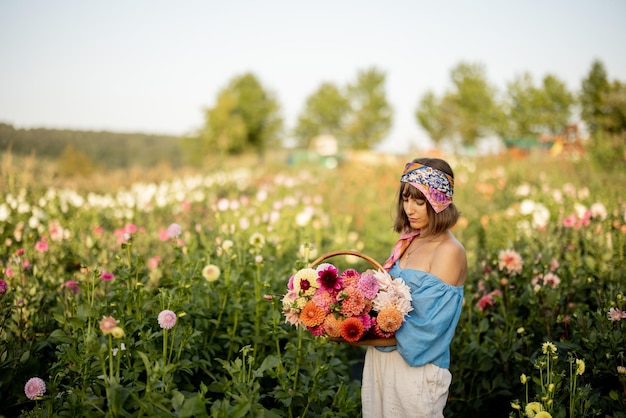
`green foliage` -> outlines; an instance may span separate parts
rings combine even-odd
[[[426,131],[437,146],[446,138],[452,137],[454,132],[453,121],[453,116],[455,112],[455,104],[452,96],[448,95],[440,99],[435,96],[433,92],[429,91],[423,96],[417,109],[415,115],[418,122]]]
[[[461,145],[472,146],[480,139],[501,131],[504,123],[504,114],[496,101],[496,89],[488,83],[484,67],[478,64],[461,63],[451,70],[450,76],[453,85],[453,89],[445,93],[441,99],[437,99],[432,92],[428,92],[421,100],[415,114],[417,121],[431,136],[437,144],[444,139],[452,141],[461,141]]]
[[[344,127],[350,110],[348,101],[345,96],[338,87],[331,83],[324,83],[312,95],[307,98],[305,108],[299,116],[297,125],[294,133],[301,147],[308,147],[312,138],[321,135],[331,135],[336,138],[340,138],[344,137]]]
[[[346,127],[347,147],[354,149],[369,149],[384,139],[391,127],[392,117],[392,109],[387,100],[384,88],[386,75],[375,67],[365,70],[359,71],[356,82],[349,84],[347,88],[347,97],[350,103],[351,113]]]
[[[69,158],[73,160],[78,156],[87,158],[96,164],[109,170],[134,166],[147,167],[165,163],[173,167],[181,166],[183,162],[178,137],[137,133],[100,132],[36,128],[30,129],[15,129],[12,125],[0,123],[0,150],[22,156],[34,155],[39,158],[55,160],[61,158]],[[74,160],[73,164],[79,172],[83,172],[87,167],[77,167],[78,162]],[[69,152],[71,155],[63,155]]]
[[[618,172],[623,171],[626,166],[626,130],[619,134],[612,134],[599,131],[593,134],[587,144],[587,149],[590,155],[591,159],[599,169],[609,171]]]
[[[316,92],[307,98],[305,108],[299,117],[297,126],[294,133],[301,146],[307,146],[314,137],[325,134],[334,136],[344,148],[365,150],[369,149],[384,139],[391,127],[392,117],[392,109],[386,98],[385,87],[385,74],[376,68],[358,71],[356,80],[346,86],[344,92],[332,83],[323,83]]]
[[[507,85],[506,96],[504,100],[508,124],[500,133],[506,138],[536,137],[543,133],[559,134],[567,124],[571,114],[571,108],[574,102],[574,97],[566,88],[565,84],[553,75],[546,75],[540,87],[534,85],[532,77],[529,73],[525,73]]]
[[[227,155],[253,151],[263,156],[267,148],[280,143],[283,121],[279,114],[280,110],[279,104],[272,94],[266,90],[251,72],[232,79],[227,86],[218,95],[215,106],[206,110],[204,127],[197,134],[191,136],[184,141],[187,152],[195,163],[202,162],[204,158],[217,153],[219,162]]]
[[[93,173],[96,168],[95,163],[85,153],[78,150],[71,144],[66,146],[65,150],[61,156],[57,161],[57,170],[60,175],[66,177],[75,175],[82,176],[87,176]]]
[[[604,101],[603,96],[609,89],[609,83],[606,71],[603,63],[599,60],[595,60],[586,78],[582,82],[582,86],[580,94],[580,101],[582,109],[581,114],[582,118],[588,125],[591,132],[598,130],[602,130],[602,118]]]
[[[359,379],[352,370],[361,368],[362,348],[328,342],[285,324],[280,304],[290,275],[317,254],[338,249],[356,249],[383,261],[394,242],[392,210],[401,160],[392,165],[369,166],[365,171],[343,166],[336,170],[258,167],[254,170],[236,169],[173,179],[85,196],[69,188],[48,189],[40,183],[17,180],[0,201],[0,276],[8,288],[0,297],[0,414],[7,416],[175,416],[360,417]],[[587,368],[572,381],[568,367],[551,368],[552,383],[559,386],[553,398],[553,416],[567,416],[588,400],[588,415],[625,417],[626,360],[626,319],[609,319],[610,308],[626,311],[623,285],[626,279],[626,206],[614,197],[626,179],[623,172],[609,173],[592,169],[586,161],[535,159],[510,161],[504,158],[449,159],[456,173],[455,202],[464,214],[454,232],[467,249],[469,265],[463,312],[452,345],[451,370],[453,377],[446,417],[510,416],[511,402],[528,399],[520,375],[532,376],[528,397],[544,396],[540,369],[534,369],[543,342],[553,341],[563,357],[583,360]],[[25,397],[24,382],[34,375],[46,381],[47,391],[39,400]],[[501,264],[500,251],[511,249],[521,256],[521,269],[511,270]],[[102,316],[112,316],[124,334],[105,334],[99,327]],[[161,329],[157,315],[166,308],[177,314],[175,326]],[[167,227],[174,221],[183,229],[179,236],[167,235]],[[203,273],[205,266],[219,267],[219,278]],[[574,387],[586,391],[570,404]],[[113,273],[113,280],[103,280],[102,271]]]

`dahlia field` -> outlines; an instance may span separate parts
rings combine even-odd
[[[88,182],[59,181],[41,171],[3,160],[0,202],[0,416],[66,417],[359,417],[363,348],[331,341],[286,322],[282,303],[290,277],[320,255],[338,250],[354,250],[384,262],[397,237],[392,228],[398,175],[409,156],[377,163],[347,160],[333,170],[311,164],[291,166],[278,163],[231,164],[229,169],[187,172],[183,175],[164,171],[158,179],[91,187]],[[463,214],[454,232],[467,249],[469,269],[464,308],[452,345],[452,381],[446,417],[626,417],[626,264],[626,203],[623,195],[626,172],[597,170],[585,159],[552,158],[537,154],[519,160],[500,155],[487,158],[446,158],[456,171],[455,202]],[[364,271],[372,266],[360,257],[342,256],[329,260],[340,270]]]

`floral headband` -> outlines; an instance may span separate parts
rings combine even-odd
[[[407,163],[403,174],[400,180],[403,183],[408,183],[420,190],[427,199],[437,214],[447,208],[452,202],[454,183],[453,178],[447,174],[434,168],[418,163]]]

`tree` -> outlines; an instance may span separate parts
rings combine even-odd
[[[622,134],[626,132],[626,84],[616,80],[611,83],[609,91],[601,95],[601,99],[603,104],[601,116],[599,118],[599,125],[607,132],[613,134]]]
[[[278,143],[283,122],[279,113],[280,107],[273,95],[265,90],[253,74],[247,73],[232,80],[218,95],[215,106],[205,110],[205,123],[202,129],[194,135],[184,139],[183,143],[192,160],[197,163],[200,158],[193,153],[201,152],[203,156],[210,152],[217,152],[221,155],[241,153],[247,150],[254,150],[262,157],[268,146]]]
[[[502,133],[502,137],[515,138],[522,138],[526,136],[537,134],[537,130],[538,122],[536,118],[539,92],[533,81],[532,75],[528,72],[516,77],[512,82],[508,83],[504,102],[505,112],[508,116],[508,122]]]
[[[279,142],[279,135],[282,129],[283,123],[280,113],[280,107],[273,94],[265,90],[255,76],[250,73],[245,74],[245,75],[235,78],[230,84],[228,89],[236,100],[236,112],[240,115],[247,130],[247,138],[246,143],[261,154],[262,156],[268,146]]]
[[[486,77],[484,68],[478,64],[461,63],[450,72],[453,89],[447,91],[440,100],[431,92],[426,93],[421,99],[415,114],[418,123],[430,134],[433,141],[438,143],[445,139],[453,141],[460,140],[464,146],[474,146],[479,139],[505,130],[505,115],[496,100],[496,89],[489,84]]]
[[[582,109],[581,114],[583,120],[588,124],[590,132],[594,132],[598,129],[602,129],[602,123],[604,103],[603,95],[608,93],[610,87],[606,71],[602,62],[596,59],[592,64],[589,74],[582,82],[582,86],[580,96],[580,101]]]
[[[308,147],[310,140],[319,135],[326,134],[331,135],[338,139],[344,137],[344,126],[349,110],[349,102],[336,85],[327,82],[322,84],[317,91],[307,98],[305,108],[298,118],[298,122],[294,134],[301,146]]]
[[[465,145],[473,146],[481,138],[496,132],[502,122],[504,115],[496,102],[496,89],[488,83],[484,67],[479,64],[461,63],[451,71],[451,79],[455,89],[451,94],[456,106],[455,123],[455,130]]]
[[[428,91],[421,99],[415,114],[417,121],[428,134],[434,143],[438,145],[446,138],[452,138],[454,130],[454,123],[453,116],[455,113],[455,102],[452,96],[448,95],[439,100],[432,91]]]
[[[85,177],[91,175],[96,170],[96,166],[86,153],[75,148],[72,144],[66,145],[62,154],[57,162],[57,168],[59,175],[66,177],[77,175]]]
[[[546,75],[543,80],[543,89],[539,91],[537,107],[538,114],[538,120],[543,127],[550,133],[555,134],[562,132],[564,128],[567,124],[571,115],[571,107],[574,103],[574,95],[568,91],[566,85],[554,75]]]
[[[347,88],[347,97],[351,108],[349,119],[346,126],[346,145],[355,149],[367,149],[380,142],[390,130],[392,121],[392,109],[387,100],[384,88],[385,74],[374,68],[358,72],[356,83],[349,84]]]
[[[508,123],[504,135],[506,137],[520,138],[530,136],[537,136],[543,133],[559,134],[567,124],[571,114],[571,107],[574,102],[574,96],[567,89],[564,83],[553,75],[545,76],[540,87],[536,87],[530,74],[526,72],[507,85],[504,110],[507,115]]]

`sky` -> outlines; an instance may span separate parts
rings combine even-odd
[[[356,81],[359,71],[376,68],[386,74],[385,90],[393,111],[393,127],[378,149],[402,153],[410,147],[427,147],[430,141],[414,117],[421,97],[430,90],[439,96],[451,88],[450,71],[462,62],[484,66],[488,80],[501,91],[520,74],[529,72],[538,85],[548,73],[557,76],[573,92],[578,92],[595,59],[603,62],[610,80],[626,81],[626,0],[481,0],[401,1],[337,0],[299,1],[295,0],[219,1],[112,0],[96,2],[77,0],[0,0],[0,122],[19,128],[50,128],[180,135],[196,132],[204,123],[204,110],[215,105],[216,96],[234,78],[250,72],[278,99],[287,131],[294,128],[307,99],[325,81],[341,87]]]

